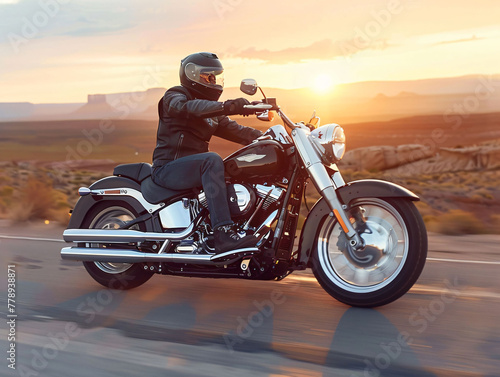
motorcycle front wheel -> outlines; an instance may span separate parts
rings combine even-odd
[[[406,293],[417,280],[423,269],[427,254],[427,233],[421,216],[413,203],[407,199],[366,198],[357,200],[351,204],[352,222],[356,218],[355,227],[366,245],[363,250],[357,251],[351,247],[340,225],[334,217],[326,217],[319,229],[317,240],[312,256],[312,267],[314,275],[320,284],[332,297],[348,305],[359,307],[375,307],[391,303]]]

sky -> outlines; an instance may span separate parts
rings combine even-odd
[[[308,87],[320,93],[334,90],[336,84],[378,80],[402,80],[500,73],[500,0],[274,0],[39,0],[0,0],[0,102],[66,103],[87,101],[87,94],[139,91],[154,87],[169,87],[177,84],[180,59],[193,52],[208,51],[217,53],[225,68],[225,86],[238,86],[242,78],[255,77],[261,86],[290,89]]]

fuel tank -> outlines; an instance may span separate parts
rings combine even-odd
[[[230,155],[224,160],[225,170],[225,175],[233,181],[242,181],[249,182],[256,181],[261,182],[264,180],[280,180],[285,177],[288,170],[287,158],[283,147],[277,142],[273,140],[262,140],[246,146]]]

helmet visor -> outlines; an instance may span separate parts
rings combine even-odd
[[[188,63],[185,68],[185,73],[188,79],[192,81],[200,84],[210,88],[214,88],[222,90],[224,85],[224,80],[223,69],[219,68],[211,67],[206,67],[202,66],[192,63]]]

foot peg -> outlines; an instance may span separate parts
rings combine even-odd
[[[211,256],[210,260],[215,261],[222,261],[227,259],[231,259],[237,257],[243,257],[252,255],[260,251],[258,250],[260,249],[253,247],[255,248],[245,248],[232,250],[222,253]]]

